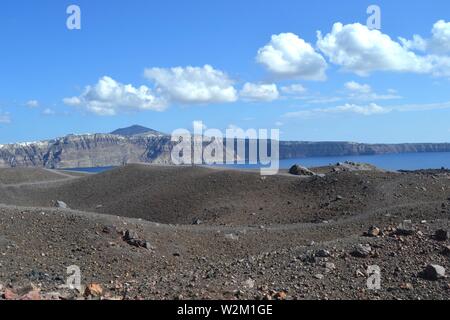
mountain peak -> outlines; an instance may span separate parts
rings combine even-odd
[[[143,126],[137,125],[133,125],[128,127],[118,129],[112,132],[111,133],[111,134],[125,136],[130,136],[144,134],[148,134],[161,135],[161,133],[157,131]]]

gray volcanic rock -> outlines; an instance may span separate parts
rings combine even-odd
[[[289,173],[293,175],[306,176],[315,176],[316,174],[312,171],[305,167],[299,165],[295,165],[290,168]]]
[[[68,205],[65,202],[58,200],[55,203],[55,207],[63,209],[68,209]]]
[[[436,231],[434,236],[436,240],[441,241],[446,241],[450,238],[450,234],[449,230],[444,229],[440,229]]]
[[[421,276],[425,279],[433,281],[435,281],[437,280],[445,277],[445,268],[439,265],[430,264],[425,268],[421,274]]]
[[[364,245],[360,244],[356,246],[355,246],[352,252],[351,253],[352,256],[360,258],[365,258],[369,256],[372,251],[372,247],[371,249],[370,245]]]
[[[130,165],[98,174],[76,174],[38,169],[0,169],[0,188],[0,299],[21,298],[22,288],[31,283],[37,283],[42,299],[82,299],[84,290],[73,290],[70,296],[62,286],[67,280],[67,265],[79,265],[82,275],[82,286],[104,293],[99,299],[151,300],[168,299],[205,300],[228,299],[252,300],[256,299],[305,300],[443,300],[449,297],[447,272],[450,267],[448,242],[441,242],[433,236],[435,230],[448,230],[449,216],[448,205],[443,211],[442,204],[448,202],[450,183],[449,172],[423,174],[362,171],[327,175],[319,179],[295,179],[284,174],[262,179],[258,172],[195,167]],[[414,233],[407,237],[396,235],[396,228],[403,220]],[[375,274],[381,275],[381,287],[377,290],[368,290],[368,281]],[[50,202],[57,199],[65,201],[73,209],[59,210]],[[362,238],[371,225],[381,232],[378,237]],[[202,219],[202,225],[192,226],[194,219]],[[423,192],[415,186],[426,188],[429,192]],[[55,175],[65,176],[62,180],[55,179]],[[339,201],[334,201],[338,194],[343,198]],[[429,264],[425,273],[420,273]]]

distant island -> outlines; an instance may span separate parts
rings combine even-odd
[[[113,166],[119,166],[131,163],[171,164],[170,154],[173,144],[169,135],[141,126],[136,125],[116,130],[110,133],[71,135],[46,141],[0,145],[0,167],[28,167],[63,168],[79,168]],[[280,141],[280,159],[287,159],[317,157],[328,157],[411,153],[450,152],[450,143],[415,143],[393,144],[371,144],[348,142],[320,142]]]

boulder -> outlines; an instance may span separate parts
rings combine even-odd
[[[410,236],[414,234],[415,232],[415,231],[410,220],[406,220],[398,226],[395,233],[400,236]]]
[[[448,256],[450,256],[450,246],[448,245],[447,245],[443,247],[442,254]]]
[[[69,208],[67,204],[65,202],[58,200],[55,203],[55,207],[63,209],[67,209]]]
[[[92,283],[87,286],[84,293],[86,297],[92,296],[94,297],[98,297],[102,296],[103,292],[103,291],[102,287],[98,284]]]
[[[319,280],[321,280],[325,277],[324,276],[323,274],[315,274],[314,277],[315,278]]]
[[[421,275],[424,279],[434,281],[438,280],[445,277],[445,268],[439,265],[430,264],[422,271]]]
[[[296,164],[297,165],[294,165],[290,168],[289,173],[293,175],[304,176],[315,176],[316,174],[312,171],[307,168]]]
[[[123,234],[123,240],[128,244],[135,247],[139,248],[143,248],[151,250],[153,250],[151,243],[143,239],[140,239],[137,233],[133,231],[129,230],[126,230]]]
[[[381,231],[378,227],[372,226],[371,226],[367,232],[367,236],[370,237],[376,237],[380,236],[381,232]]]
[[[331,255],[331,253],[327,250],[323,249],[319,249],[321,250],[318,250],[315,254],[316,257],[323,258],[330,257]]]
[[[123,238],[125,241],[129,241],[138,239],[138,237],[137,233],[134,233],[136,232],[130,230],[126,230]]]
[[[367,258],[370,254],[372,251],[372,247],[371,249],[370,245],[365,245],[359,244],[353,248],[353,250],[351,253],[352,256],[360,258]]]
[[[225,238],[228,240],[236,241],[239,240],[239,236],[234,234],[225,234]]]
[[[447,241],[449,238],[449,230],[441,229],[440,229],[436,231],[434,236],[437,241]]]
[[[250,278],[248,279],[247,280],[243,282],[243,286],[247,289],[253,289],[255,286],[255,280],[254,280]]]
[[[330,272],[336,269],[336,268],[335,264],[330,262],[326,262],[324,266],[325,267],[325,271],[328,272]]]

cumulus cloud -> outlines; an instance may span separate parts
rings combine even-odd
[[[401,37],[399,37],[399,39],[405,49],[410,50],[426,51],[428,46],[428,44],[426,40],[420,36],[419,35],[415,35],[414,34],[413,39],[409,40]]]
[[[240,96],[243,100],[250,101],[259,101],[268,102],[273,101],[279,98],[279,92],[276,84],[261,84],[245,83],[245,84],[240,92]]]
[[[431,38],[426,39],[419,35],[414,35],[412,40],[408,40],[404,38],[399,38],[404,47],[410,50],[427,51],[434,54],[443,54],[450,53],[450,23],[443,20],[439,20],[434,24],[431,32],[432,34]]]
[[[67,105],[83,107],[94,114],[109,116],[115,115],[123,111],[145,110],[162,111],[166,108],[165,100],[155,96],[151,89],[145,86],[135,87],[130,84],[125,85],[107,76],[103,76],[95,86],[87,86],[81,96],[66,98],[62,101]]]
[[[344,70],[353,72],[361,76],[366,76],[376,71],[414,72],[415,73],[429,73],[433,72],[433,64],[428,57],[419,56],[400,44],[378,30],[371,30],[367,26],[357,23],[345,25],[341,23],[335,23],[332,28],[331,32],[324,36],[318,30],[318,37],[317,46],[324,55],[329,58],[331,62],[342,67]]]
[[[35,108],[39,107],[39,102],[36,100],[30,100],[26,102],[26,106],[30,108]]]
[[[183,104],[229,103],[237,101],[237,91],[233,85],[233,81],[224,72],[215,69],[208,64],[203,67],[179,67],[167,69],[163,68],[150,68],[145,70],[145,77],[154,82],[158,91],[168,100]]]
[[[326,77],[325,73],[327,66],[325,59],[309,44],[295,34],[291,33],[282,33],[277,35],[273,35],[270,42],[259,50],[256,59],[259,63],[263,65],[276,76],[286,78],[300,78],[310,80],[324,80]]]
[[[450,53],[450,22],[445,22],[444,20],[440,20],[434,24],[432,31],[432,38],[429,43],[430,50],[436,53]]]
[[[432,55],[430,56],[429,57],[430,61],[432,61],[433,65],[433,69],[432,74],[437,77],[450,77],[450,56],[440,56]]]

